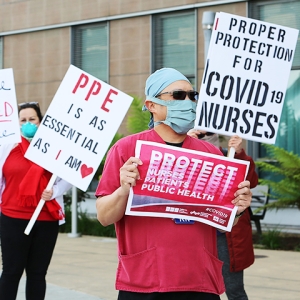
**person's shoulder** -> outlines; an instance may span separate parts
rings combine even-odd
[[[118,141],[117,143],[121,144],[132,143],[138,140],[147,140],[152,139],[151,137],[153,133],[153,131],[154,130],[151,129],[147,130],[133,134],[123,137],[119,140]]]
[[[188,136],[189,139],[190,137],[190,144],[192,149],[204,152],[206,152],[219,155],[223,155],[223,154],[219,148],[212,144],[206,141]]]
[[[123,137],[116,142],[113,146],[112,149],[117,148],[128,148],[135,147],[137,139],[138,140],[147,140],[151,139],[150,137],[152,130],[146,130],[141,132],[133,134]]]

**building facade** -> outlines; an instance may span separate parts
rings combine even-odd
[[[187,76],[198,90],[204,70],[205,54],[205,32],[202,22],[204,12],[226,12],[300,29],[300,0],[248,1],[231,0],[209,1],[181,0],[141,0],[0,0],[0,68],[13,68],[18,103],[33,101],[39,102],[43,112],[45,112],[71,63],[78,67],[128,94],[144,98],[144,87],[146,78],[156,69],[166,66],[176,68]],[[299,119],[300,115],[300,42],[298,38],[298,45],[295,56],[278,137],[277,144],[300,155]],[[247,149],[254,158],[263,156],[262,148],[258,143],[250,142]],[[119,129],[120,133],[127,134],[125,119]]]

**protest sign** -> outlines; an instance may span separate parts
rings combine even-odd
[[[25,157],[84,191],[87,189],[116,132],[118,129],[132,101],[131,97],[102,81],[83,71],[71,65],[68,70],[51,103],[25,155]]]
[[[199,100],[195,124],[195,128],[226,135],[232,135],[236,134],[245,139],[271,144],[275,143],[290,71],[294,54],[299,31],[295,29],[225,13],[217,13],[216,15],[207,58],[206,65],[200,90]]]
[[[13,69],[2,69],[0,72],[0,145],[7,144],[19,143],[21,141],[20,128],[18,116],[18,112],[16,96],[14,80]]]
[[[135,156],[140,158],[144,163],[138,167],[141,179],[136,181],[136,186],[132,187],[125,212],[128,215],[161,217],[170,218],[178,218],[179,220],[192,220],[202,222],[223,230],[230,231],[233,223],[237,208],[230,202],[235,198],[234,195],[238,188],[238,184],[244,180],[249,168],[249,162],[235,159],[228,158],[218,155],[151,142],[143,141],[137,141]]]

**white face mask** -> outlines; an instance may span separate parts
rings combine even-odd
[[[150,101],[167,107],[167,115],[165,121],[160,121],[154,122],[154,126],[158,125],[162,123],[167,125],[171,127],[176,133],[181,134],[185,134],[194,127],[194,123],[196,116],[196,107],[197,103],[193,101],[189,100],[159,100],[161,99],[151,97]]]

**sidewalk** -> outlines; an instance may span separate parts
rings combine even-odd
[[[114,288],[115,275],[117,263],[117,259],[116,240],[112,238],[85,236],[77,238],[71,238],[66,234],[59,234],[58,240],[52,261],[48,271],[47,280],[47,291],[46,300],[113,300],[117,299],[117,292]],[[245,271],[245,286],[250,300],[280,300],[284,299],[293,300],[300,300],[300,252],[293,252],[255,249],[256,260],[253,266],[252,266]],[[17,300],[24,300],[24,279],[22,279]],[[226,300],[226,296],[222,294],[221,299]]]

